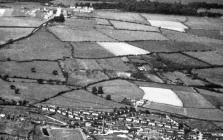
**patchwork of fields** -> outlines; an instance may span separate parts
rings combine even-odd
[[[152,110],[199,119],[207,120],[214,124],[217,121],[223,121],[223,103],[223,91],[223,54],[222,19],[204,18],[180,16],[172,16],[153,14],[145,14],[107,11],[95,11],[95,16],[83,17],[78,16],[69,18],[63,23],[52,23],[39,29],[38,26],[43,22],[38,19],[33,20],[29,17],[5,17],[6,13],[10,13],[10,9],[0,10],[0,95],[7,100],[27,100],[31,104],[41,104],[54,105],[73,108],[92,109],[110,109],[129,106]],[[38,29],[32,35],[28,36],[34,29]]]

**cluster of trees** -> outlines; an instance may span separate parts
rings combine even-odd
[[[92,94],[97,95],[101,95],[101,97],[103,93],[104,95],[103,87],[101,86],[95,87],[97,86],[93,86],[92,89]],[[105,96],[106,101],[107,100],[111,100],[111,94],[110,96],[109,94]]]
[[[12,99],[10,100],[5,99],[1,97],[0,98],[0,104],[5,105],[14,105],[23,106],[27,106],[29,103],[29,101],[24,100],[20,100],[16,101]]]
[[[201,8],[208,8],[206,9],[215,8],[223,8],[223,5],[216,4],[200,3],[197,2],[186,5],[179,3],[164,3],[158,2],[142,1],[138,2],[134,0],[130,0],[126,2],[125,0],[124,0],[117,3],[97,3],[93,4],[93,7],[96,9],[120,9],[126,11],[138,12],[147,13],[154,13],[169,14],[186,15],[203,16],[203,15],[197,12],[198,9]],[[208,13],[204,16],[212,16],[212,17],[221,16],[221,14],[215,13]]]

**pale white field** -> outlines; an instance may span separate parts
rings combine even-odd
[[[4,44],[5,43],[9,40],[11,39],[15,40],[13,39],[18,39],[18,38],[26,36],[31,33],[34,28],[0,28],[0,44]]]
[[[128,44],[123,42],[97,42],[98,44],[110,52],[117,56],[130,55],[134,55],[149,54],[150,52],[134,46]]]
[[[160,33],[156,32],[149,32],[137,31],[121,30],[117,30],[101,29],[97,29],[101,32],[109,36],[110,37],[119,41],[134,41],[141,40],[139,41],[146,40],[160,40],[158,41],[164,40],[168,40],[167,38]]]
[[[0,9],[0,16],[3,16],[4,12],[5,14],[5,9]]]
[[[54,26],[49,28],[51,32],[52,32],[59,38],[63,41],[72,41],[76,42],[81,41],[114,41],[114,40],[93,29],[89,29],[85,30],[84,29],[80,30],[80,29],[73,30],[69,28],[62,26]]]
[[[160,103],[176,106],[183,107],[183,104],[179,97],[171,90],[169,89],[158,88],[150,87],[140,87],[144,92],[145,93],[143,99],[145,99],[149,101]]]
[[[11,16],[14,10],[11,8],[3,8],[1,9],[0,10],[0,17],[3,16]]]
[[[116,20],[127,21],[141,23],[147,23],[147,21],[137,13],[122,12],[106,11],[97,11],[97,17],[108,19],[112,19]]]
[[[181,32],[185,32],[185,29],[188,29],[188,27],[179,22],[172,21],[168,21],[154,20],[148,20],[152,26],[159,27],[166,29],[177,31]]]
[[[146,25],[134,23],[126,22],[118,21],[110,20],[110,21],[113,25],[114,27],[118,29],[129,30],[145,31],[159,32],[159,29],[156,27],[154,27]]]
[[[155,14],[149,14],[145,13],[147,14],[140,14],[148,20],[155,20],[168,21],[181,22],[185,22],[186,21],[186,17],[184,16],[170,15]]]

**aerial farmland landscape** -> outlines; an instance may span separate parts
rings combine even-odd
[[[0,0],[0,140],[223,140],[223,0],[108,0]]]

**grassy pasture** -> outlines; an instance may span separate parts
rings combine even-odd
[[[198,91],[200,95],[201,95],[207,100],[213,104],[213,105],[217,107],[222,106],[223,106],[223,94],[218,93],[209,91],[207,90],[197,88],[196,90]]]
[[[108,81],[100,83],[94,85],[89,87],[89,88],[87,89],[91,91],[93,86],[102,86],[103,88],[104,93],[103,96],[105,97],[107,95],[111,95],[112,100],[119,102],[123,100],[124,98],[137,99],[142,99],[144,92],[138,87],[134,84],[124,80],[111,80],[113,81]]]
[[[167,40],[167,38],[160,34],[161,33],[153,32],[149,32],[135,31],[119,30],[100,29],[97,29],[101,32],[109,36],[114,39],[121,41],[129,41],[146,40]]]
[[[69,85],[82,86],[92,83],[104,80],[108,80],[108,76],[104,73],[100,71],[72,71],[74,72],[69,72],[68,77],[68,81],[67,81]]]
[[[96,16],[101,18],[110,19],[118,20],[122,21],[126,21],[140,23],[147,23],[147,21],[145,21],[143,17],[142,17],[137,13],[121,12],[104,11],[97,11]]]
[[[204,45],[199,43],[186,42],[182,42],[167,40],[169,41],[165,40],[167,41],[135,41],[127,42],[127,43],[132,45],[146,50],[150,52],[170,52],[187,51],[196,51],[211,50],[215,50],[216,48],[214,46],[212,47]]]
[[[61,42],[54,37],[53,35],[48,32],[43,28],[37,32],[33,35],[27,38],[14,43],[6,46],[2,49],[0,51],[0,60],[7,60],[5,59],[9,58],[12,60],[18,60],[16,61],[23,60],[42,59],[46,59],[51,60],[60,59],[64,57],[70,57],[71,55],[71,47],[65,43]],[[15,29],[10,29],[13,30]]]
[[[205,63],[187,56],[179,53],[172,53],[170,54],[160,53],[158,54],[160,58],[162,61],[163,62],[169,67],[167,68],[176,69],[180,69],[197,68],[204,67],[209,66],[209,65]]]
[[[24,37],[28,35],[32,32],[33,28],[0,28],[0,33],[1,31],[0,38],[0,45],[3,44],[4,44],[8,41],[10,40],[14,40],[19,38]]]
[[[188,21],[187,21],[184,23],[192,29],[196,29],[211,30],[220,30],[222,29],[223,21],[222,19],[218,18],[211,18],[195,17],[188,17]]]
[[[133,67],[135,66],[130,65],[126,65],[120,58],[112,58],[110,59],[100,59],[96,60],[98,64],[99,64],[102,69],[106,70],[121,71],[135,71],[137,70]]]
[[[189,34],[198,35],[196,36],[201,36],[202,38],[202,36],[215,39],[223,40],[223,37],[220,32],[222,31],[218,30],[212,30],[198,29],[191,29],[187,31]]]
[[[84,28],[82,29],[86,29],[90,28],[89,29],[93,28],[96,23],[97,22],[93,19],[88,19],[74,18],[67,18],[65,21],[64,25],[72,29],[80,29]]]
[[[214,109],[215,107],[208,101],[202,96],[199,94],[195,92],[187,92],[180,91],[176,92],[176,93],[182,101],[183,102],[183,106],[187,108],[187,107],[190,108],[207,108]]]
[[[30,102],[31,103],[37,102],[43,100],[43,99],[51,97],[62,91],[70,90],[65,86],[61,85],[62,86],[54,85],[43,85],[32,83],[21,83],[11,82],[11,83],[0,80],[0,84],[1,90],[0,96],[3,98],[17,100],[26,100]],[[9,85],[14,85],[19,91],[20,94],[15,94],[15,91],[9,87],[11,86]]]
[[[73,55],[74,57],[91,58],[95,58],[110,57],[115,56],[109,52],[105,49],[101,47],[101,46],[94,42],[72,42],[73,50],[74,48]]]
[[[96,19],[96,24],[101,25],[107,25],[107,26],[111,25],[107,19],[96,18],[95,21]]]
[[[159,73],[159,75],[164,82],[165,80],[165,83],[172,84],[177,84],[175,85],[183,84],[189,86],[205,86],[209,84],[205,82],[198,79],[194,79],[191,77],[190,77],[183,73],[178,71],[173,71],[175,72],[169,72]]]
[[[0,20],[0,26],[6,26],[4,27],[11,26],[30,27],[38,27],[42,22],[38,20],[35,18],[21,18],[15,17],[17,18],[13,17],[1,17]]]
[[[54,26],[49,28],[49,30],[55,34],[60,40],[65,41],[72,41],[76,42],[85,41],[112,41],[114,40],[101,33],[93,29],[73,29],[63,26]]]
[[[102,70],[102,69],[96,61],[97,60],[91,59],[64,59],[66,60],[61,60],[60,63],[62,67],[65,71],[69,71],[84,70]]]
[[[179,107],[163,104],[152,102],[145,104],[144,107],[147,108],[159,110],[161,111],[168,112],[180,115],[186,115],[184,116],[200,119],[202,119],[216,121],[221,121],[223,120],[222,115],[223,115],[222,111],[221,111],[217,109],[203,109],[189,108],[185,108]]]
[[[170,15],[155,14],[149,14],[145,13],[147,14],[140,14],[148,20],[153,20],[168,21],[181,22],[185,22],[186,21],[186,17],[184,16]]]
[[[0,74],[6,75],[6,74],[10,76],[8,77],[18,77],[35,79],[54,80],[66,81],[65,80],[65,79],[57,63],[57,62],[38,61],[26,62],[16,62],[13,61],[9,62],[0,62],[1,67],[0,68]],[[53,74],[53,71],[57,71],[57,74]]]
[[[116,29],[127,30],[143,31],[159,32],[159,29],[156,27],[149,26],[147,25],[132,23],[128,22],[116,21],[110,20],[110,21]]]
[[[184,52],[187,54],[191,56],[199,59],[212,65],[223,65],[223,60],[222,62],[223,58],[223,55],[219,54],[218,51],[208,51],[206,52]]]
[[[198,43],[210,46],[214,45],[212,44],[219,45],[223,45],[223,41],[222,40],[214,39],[206,37],[199,37],[191,34],[178,32],[169,30],[166,30],[162,29],[162,34],[168,38],[169,39],[175,41],[183,42],[187,42]]]
[[[47,104],[52,104],[60,106],[64,106],[73,108],[77,108],[90,109],[90,108],[95,109],[111,109],[116,107],[120,107],[124,105],[121,105],[121,104],[106,100],[98,96],[94,95],[91,93],[87,92],[83,90],[77,90],[75,91],[69,92],[67,93],[52,99],[51,99],[44,103]]]
[[[223,78],[222,80],[223,74],[223,68],[211,68],[207,69],[202,69],[192,70],[192,73],[198,75],[199,78],[204,79],[210,82],[215,84],[220,85],[222,86],[223,84]]]

